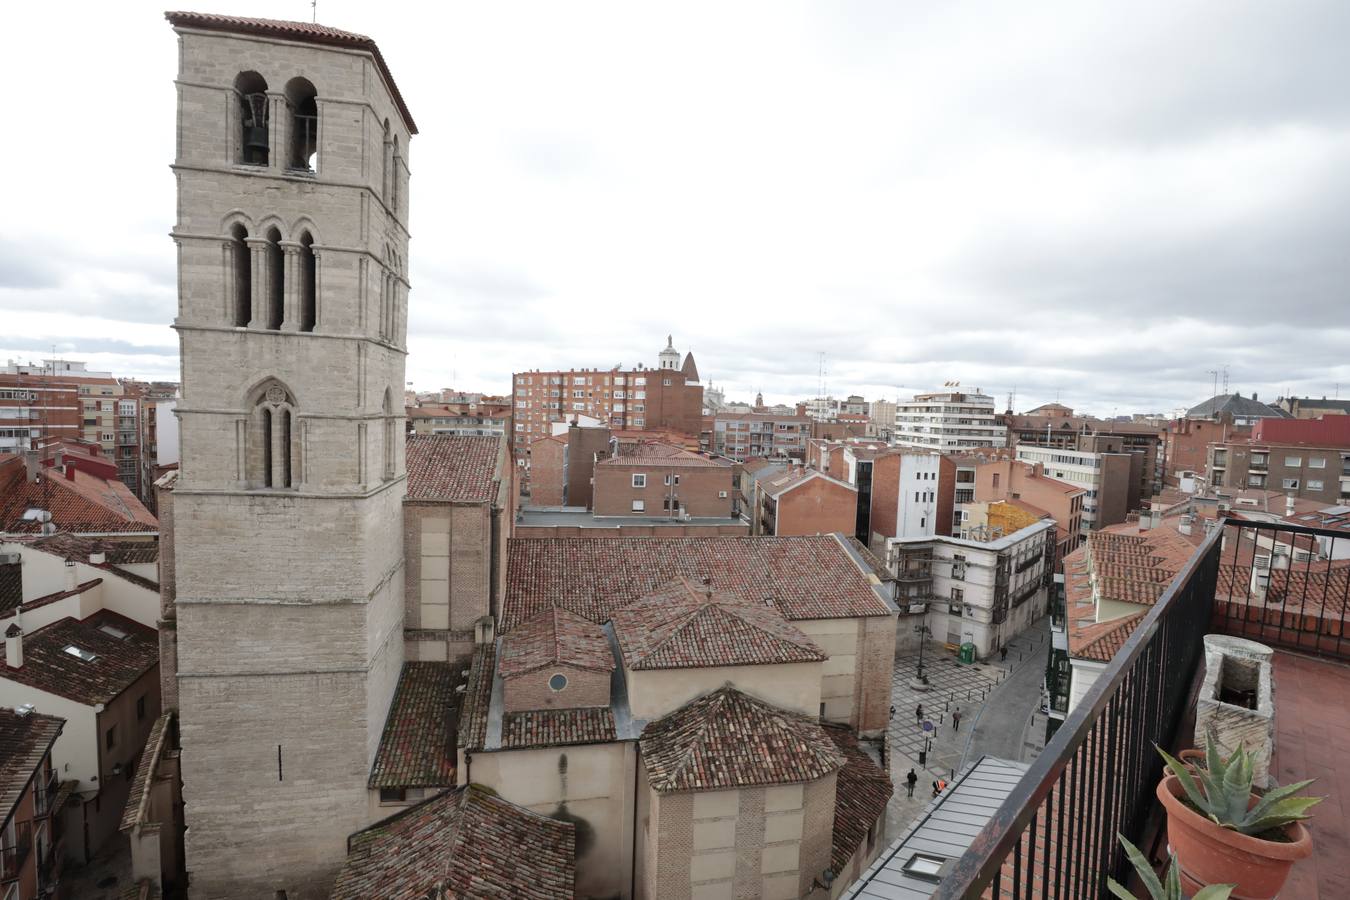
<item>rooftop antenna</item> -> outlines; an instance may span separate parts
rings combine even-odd
[[[317,23],[317,0],[311,0],[312,16],[312,23]]]
[[[1222,365],[1222,371],[1223,393],[1226,396],[1229,392],[1229,371],[1227,365]]]
[[[823,399],[825,395],[825,388],[826,384],[825,377],[825,363],[826,355],[824,351],[818,352],[818,397]]]
[[[1216,398],[1219,396],[1218,391],[1218,379],[1219,373],[1218,368],[1214,370],[1208,370],[1208,373],[1212,375],[1214,384],[1212,397]],[[1211,402],[1215,409],[1217,409],[1217,403],[1216,400]]]

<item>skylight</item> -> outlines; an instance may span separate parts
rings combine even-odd
[[[98,627],[100,631],[118,640],[123,640],[128,637],[128,633],[110,624],[105,624]]]
[[[64,649],[65,653],[80,659],[86,662],[92,662],[99,658],[97,655],[74,645],[67,645]]]

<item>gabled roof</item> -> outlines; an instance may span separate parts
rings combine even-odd
[[[65,618],[23,636],[23,666],[0,670],[0,678],[20,683],[90,706],[111,701],[159,662],[158,636],[154,630],[109,610],[101,610],[84,619]],[[70,645],[91,653],[96,657],[89,661],[65,651]],[[122,633],[124,638],[111,633],[106,628]]]
[[[535,747],[549,747],[611,742],[616,740],[616,728],[612,710],[608,707],[534,710],[503,714],[502,749],[521,749]]]
[[[23,514],[30,509],[46,509],[58,531],[69,532],[154,532],[158,530],[158,522],[125,485],[115,479],[103,479],[78,469],[72,470],[69,478],[60,469],[44,468],[39,482],[28,481],[24,460],[15,454],[0,462],[0,532],[17,533],[41,533],[41,524],[23,520]]]
[[[627,667],[634,670],[677,669],[822,661],[828,657],[804,634],[785,620],[775,607],[762,603],[756,604],[680,577],[613,614],[613,627]]]
[[[495,670],[496,651],[494,643],[486,643],[476,646],[470,665],[468,684],[461,704],[458,721],[457,747],[470,751],[481,749],[486,741],[487,723]]]
[[[446,662],[410,661],[404,663],[394,697],[391,703],[368,782],[368,788],[416,788],[453,786],[456,782],[455,748],[458,699],[455,688],[461,668]]]
[[[159,544],[157,540],[138,538],[95,537],[66,533],[58,533],[26,539],[29,545],[40,550],[60,555],[67,559],[75,559],[88,563],[90,554],[103,553],[107,563],[116,566],[157,563],[159,556]]]
[[[1235,393],[1233,394],[1217,395],[1187,410],[1185,418],[1215,418],[1226,413],[1236,418],[1266,417],[1271,418],[1291,418],[1290,414],[1283,410]]]
[[[572,898],[575,880],[575,826],[516,806],[474,785],[448,790],[349,837],[347,858],[332,892],[332,900],[424,900],[429,897]]]
[[[35,785],[41,776],[37,770],[44,756],[49,752],[65,723],[64,719],[32,712],[22,715],[12,709],[0,708],[0,824],[8,820],[31,781]]]
[[[680,791],[719,790],[742,787],[809,782],[841,768],[844,758],[816,720],[771,705],[727,686],[691,701],[681,708],[647,725],[638,743],[651,787],[660,793]]]
[[[563,608],[553,607],[543,611],[502,638],[501,655],[498,670],[503,678],[514,677],[552,665],[564,665],[604,672],[612,671],[616,666],[602,627]]]
[[[1113,619],[1089,625],[1078,630],[1074,636],[1072,656],[1104,662],[1109,662],[1120,649],[1146,614],[1141,612],[1136,614]]]
[[[409,435],[406,440],[407,500],[490,502],[497,493],[498,463],[504,436],[416,435]]]
[[[787,492],[799,487],[812,481],[819,480],[823,483],[836,485],[851,492],[856,493],[858,488],[843,481],[831,477],[817,470],[798,466],[794,466],[786,472],[762,481],[762,489],[768,495],[776,498]]]
[[[178,27],[256,35],[313,44],[343,47],[370,52],[387,85],[406,127],[410,134],[418,134],[418,129],[385,61],[373,39],[363,35],[313,23],[232,16],[182,11],[165,12],[165,17],[173,26]]]
[[[650,467],[654,468],[675,467],[732,468],[733,462],[727,459],[689,450],[659,441],[618,443],[618,455],[601,460],[597,465],[609,467]]]
[[[561,607],[597,624],[607,621],[619,610],[681,575],[698,584],[708,577],[714,589],[755,601],[770,599],[787,620],[848,618],[892,615],[891,607],[878,595],[858,564],[832,534],[788,537],[618,538],[514,538],[509,542],[506,592],[502,604],[501,630],[507,633],[550,607]]]

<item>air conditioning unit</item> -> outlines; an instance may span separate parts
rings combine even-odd
[[[719,499],[725,499],[729,496],[727,491],[719,491],[718,495]]]

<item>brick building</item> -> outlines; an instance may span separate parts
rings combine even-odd
[[[452,402],[424,403],[406,407],[406,414],[409,434],[441,434],[471,436],[504,435],[510,427],[511,407],[509,399],[483,398]]]
[[[951,458],[926,450],[892,449],[876,454],[871,461],[858,467],[859,505],[859,539],[875,552],[883,552],[886,539],[951,534],[954,526],[956,465]],[[861,517],[865,505],[868,512],[866,520]],[[870,476],[870,484],[864,489],[864,480]]]
[[[1138,481],[1127,501],[1130,509],[1139,509],[1142,500],[1155,495],[1162,488],[1162,436],[1159,429],[1146,423],[1108,421],[1086,416],[1074,416],[1072,410],[1059,404],[1047,404],[1025,415],[1008,415],[1003,417],[1008,430],[1009,445],[1030,445],[1097,453],[1136,453],[1144,457],[1138,473]]]
[[[0,814],[4,814],[0,832],[5,836],[3,848],[3,873],[6,896],[10,900],[38,900],[52,895],[60,881],[64,836],[55,805],[60,786],[59,771],[52,765],[51,750],[66,724],[62,718],[36,713],[30,707],[17,710],[0,708]]]
[[[1254,424],[1250,436],[1209,444],[1206,461],[1209,488],[1230,490],[1253,489],[1277,490],[1292,496],[1332,504],[1350,500],[1350,415],[1325,415],[1317,419],[1263,419]]]
[[[1252,426],[1240,426],[1233,423],[1231,417],[1225,416],[1215,420],[1179,418],[1169,422],[1164,433],[1164,486],[1181,488],[1190,493],[1198,489],[1197,480],[1204,482],[1208,478],[1207,465],[1209,448],[1212,443],[1222,443],[1232,440],[1239,441],[1250,435]]]
[[[751,534],[790,536],[841,533],[852,536],[857,526],[858,489],[852,485],[803,466],[791,466],[782,472],[757,481],[755,502],[751,510]]]
[[[38,450],[45,443],[63,439],[80,439],[83,434],[79,388],[77,384],[47,377],[0,372],[0,455],[18,453],[24,450]]]
[[[594,511],[597,516],[652,516],[710,518],[732,517],[735,504],[733,485],[733,463],[729,460],[686,450],[659,442],[617,444],[617,455],[599,461],[594,467]]]
[[[808,440],[812,437],[812,420],[804,414],[752,413],[724,413],[712,416],[710,449],[716,454],[740,461],[753,457],[786,457],[800,460],[804,458]]]
[[[580,416],[593,418],[601,425],[616,430],[666,429],[697,436],[702,422],[703,390],[692,354],[686,354],[682,365],[668,338],[668,346],[660,353],[656,370],[644,367],[517,372],[514,376],[512,446],[517,465],[522,468],[528,465],[527,447],[552,432],[552,423],[569,421]]]
[[[1145,458],[1143,454],[1130,452],[1097,452],[1020,444],[1015,447],[1016,459],[1023,462],[1040,465],[1043,476],[1056,479],[1086,491],[1082,512],[1082,530],[1086,532],[1126,521],[1128,513],[1141,507],[1143,499],[1139,494],[1140,480]]]

